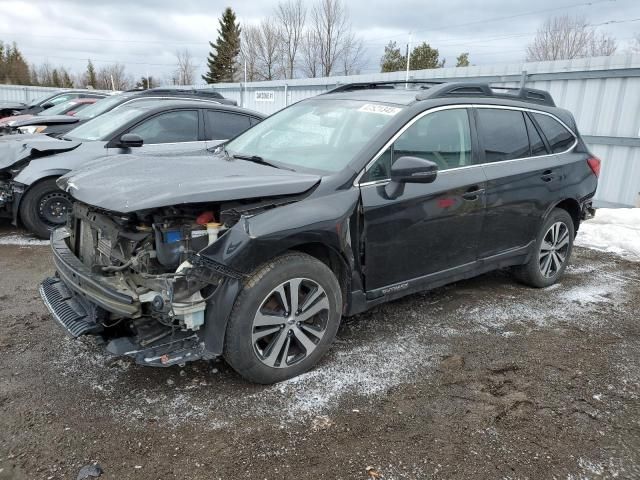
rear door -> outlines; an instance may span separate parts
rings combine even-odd
[[[513,254],[526,248],[536,237],[540,222],[552,200],[562,188],[562,176],[556,160],[549,150],[548,145],[543,139],[539,127],[532,122],[529,112],[515,108],[504,107],[476,106],[475,115],[484,171],[487,177],[486,198],[487,211],[479,248],[479,258]]]
[[[254,124],[248,115],[225,111],[224,110],[204,110],[204,130],[208,148],[214,147],[219,144],[238,135],[246,130]]]
[[[364,221],[364,267],[366,290],[371,297],[410,287],[408,281],[424,282],[471,268],[477,257],[478,240],[484,215],[484,196],[485,180],[483,170],[476,162],[472,149],[472,134],[468,108],[461,107],[429,112],[406,129],[382,154],[365,173],[360,183]],[[397,196],[390,196],[387,186],[392,162],[405,155],[415,156],[434,161],[439,167],[438,177],[432,184],[417,184],[407,183]]]

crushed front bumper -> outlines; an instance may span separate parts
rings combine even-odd
[[[108,338],[107,351],[115,355],[124,355],[134,358],[137,363],[150,366],[164,367],[204,358],[212,358],[217,356],[206,351],[202,340],[197,332],[172,329],[160,324],[151,318],[142,316],[140,302],[131,296],[119,291],[104,278],[91,272],[74,254],[67,244],[68,232],[64,229],[58,229],[51,234],[51,243],[57,274],[44,280],[39,289],[41,297],[53,317],[71,336],[76,337],[87,334],[103,334]],[[129,335],[114,337],[107,334],[104,321],[109,316],[109,312],[120,318],[125,317],[135,323],[135,327]]]
[[[114,286],[105,281],[104,277],[92,273],[88,267],[81,262],[69,248],[66,241],[70,234],[63,228],[51,232],[51,246],[57,273],[68,289],[89,299],[93,303],[108,311],[124,317],[135,318],[141,316],[141,304],[130,295],[117,290]]]

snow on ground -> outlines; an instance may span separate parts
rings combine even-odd
[[[49,245],[49,240],[43,240],[35,237],[28,234],[0,234],[0,245],[34,246]]]
[[[640,208],[631,208],[613,209],[603,208],[597,210],[594,218],[582,223],[576,238],[575,245],[612,253],[620,255],[630,260],[640,261]]]

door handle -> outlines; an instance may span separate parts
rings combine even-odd
[[[549,182],[552,181],[555,177],[552,170],[546,170],[546,172],[545,170],[540,178],[545,182]]]
[[[463,199],[470,201],[473,201],[478,199],[480,195],[484,194],[485,190],[477,187],[472,187],[468,190],[462,195]]]

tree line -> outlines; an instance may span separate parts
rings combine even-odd
[[[206,73],[200,78],[208,83],[270,80],[357,74],[366,63],[364,41],[354,33],[345,0],[316,0],[311,4],[302,0],[281,0],[269,15],[257,24],[240,25],[233,10],[227,7],[220,18],[216,42],[209,42],[210,52],[206,60]],[[85,72],[75,73],[63,66],[53,66],[47,62],[40,65],[30,65],[15,43],[8,44],[0,41],[0,83],[58,87],[89,87],[108,90],[124,90],[135,87],[150,88],[160,84],[191,85],[198,81],[195,74],[199,67],[188,49],[175,51],[176,65],[174,71],[161,82],[149,75],[136,80],[127,72],[124,64],[116,63],[96,68],[89,58]],[[541,24],[533,40],[525,47],[526,61],[541,61],[612,55],[619,49],[616,39],[590,24],[584,16],[563,15],[549,18]],[[391,41],[384,48],[380,61],[380,72],[427,69],[442,68],[447,64],[438,49],[423,41],[413,48]],[[455,67],[471,66],[470,52],[462,52],[456,58]],[[630,47],[631,51],[640,52],[640,34]]]

